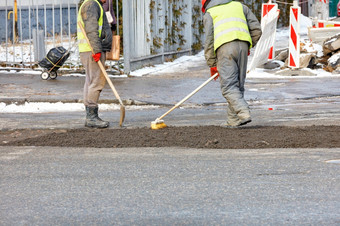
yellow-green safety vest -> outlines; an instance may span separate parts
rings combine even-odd
[[[79,50],[79,52],[87,52],[91,51],[91,49],[89,45],[88,45],[84,35],[83,34],[78,24],[77,27],[77,35]],[[104,14],[103,9],[99,2],[95,0],[85,0],[81,6],[79,10],[78,15],[77,21],[80,21],[83,26],[84,26],[84,23],[81,16],[81,11],[82,7],[85,3],[89,1],[93,1],[97,2],[99,6],[101,11],[100,16],[98,23],[99,28],[98,33],[99,31],[99,37],[101,37],[102,30],[103,24],[103,16]]]
[[[249,31],[246,18],[243,11],[243,7],[241,2],[232,2],[225,4],[216,6],[211,8],[206,11],[210,13],[213,20],[214,30],[214,50],[216,51],[219,47],[225,43],[230,42],[234,40],[240,40],[249,42],[250,44],[249,48],[253,47],[252,46],[252,40]]]

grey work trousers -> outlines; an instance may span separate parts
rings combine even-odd
[[[244,98],[244,85],[246,77],[248,55],[249,43],[242,41],[236,40],[224,44],[218,48],[216,53],[217,57],[217,69],[220,75],[220,82],[222,94],[228,102],[228,122],[234,123],[238,120],[243,120],[250,117],[249,107],[247,103]]]
[[[100,94],[106,83],[106,80],[97,62],[95,62],[92,56],[92,52],[81,52],[80,55],[80,59],[85,69],[86,76],[85,81],[83,95],[83,101],[85,106],[92,107],[98,107],[98,102]],[[103,64],[104,65],[106,58],[106,54],[102,52],[100,60]]]

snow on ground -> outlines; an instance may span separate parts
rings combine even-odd
[[[0,45],[0,61],[3,62],[33,62],[35,61],[33,52],[34,52],[33,45],[33,43],[28,41],[23,41],[19,44],[13,45],[9,43],[6,45],[7,44]],[[46,54],[50,49],[58,46],[62,46],[71,53],[68,60],[70,62],[79,62],[79,57],[78,48],[76,48],[76,44],[74,40],[69,41],[68,39],[63,41],[59,39],[54,41],[50,39],[47,39],[45,43],[46,43],[46,47],[47,51]]]
[[[270,71],[263,69],[258,68],[253,71],[251,71],[248,75],[247,73],[247,78],[274,78],[278,79],[287,77],[283,76],[276,75]],[[312,70],[307,68],[302,70],[307,71],[305,72],[310,71],[316,73],[318,77],[332,77],[336,76],[336,75],[329,73],[322,69],[318,69]],[[307,76],[301,76],[301,78],[315,78],[315,76],[309,76],[305,75]],[[298,80],[299,76],[298,76],[293,77]],[[290,69],[285,69],[288,70]]]
[[[0,112],[3,113],[43,113],[70,112],[85,111],[85,106],[81,103],[65,103],[59,102],[55,103],[41,102],[26,102],[26,103],[18,105],[16,103],[7,105],[4,103],[0,103]],[[99,104],[100,111],[111,111],[120,109],[120,105],[114,104]],[[126,110],[133,110],[154,109],[160,106],[149,105],[144,106],[126,106]]]
[[[151,67],[147,67],[134,71],[129,74],[132,76],[140,76],[152,74],[161,74],[162,72],[167,73],[173,73],[186,71],[191,67],[197,66],[197,64],[201,64],[204,63],[205,65],[204,51],[202,51],[196,55],[192,56],[184,56],[177,59],[172,62],[166,62],[162,64],[156,65]]]
[[[340,53],[336,53],[338,54],[331,55],[333,56],[329,58],[328,61],[330,64],[335,64],[338,60],[340,57]]]

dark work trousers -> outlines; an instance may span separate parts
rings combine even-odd
[[[100,94],[106,83],[106,80],[97,62],[95,62],[92,56],[92,52],[81,52],[80,55],[80,59],[85,69],[86,77],[84,86],[83,99],[84,105],[90,107],[98,107],[98,102]],[[101,55],[101,59],[100,59],[104,66],[104,64],[106,59],[106,55],[107,54],[103,53]]]
[[[217,69],[220,75],[220,82],[222,94],[227,101],[228,105],[227,114],[228,112],[228,122],[231,124],[237,124],[238,120],[242,120],[250,118],[249,106],[248,105],[244,98],[244,86],[246,77],[249,43],[242,41],[236,40],[224,44],[218,48],[216,53],[217,57]]]

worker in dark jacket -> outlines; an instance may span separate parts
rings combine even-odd
[[[103,8],[105,12],[110,26],[113,33],[114,34],[116,30],[117,18],[116,20],[115,14],[113,8],[113,0],[105,0],[107,1],[103,4]]]
[[[251,122],[251,117],[249,107],[244,98],[244,85],[246,77],[247,65],[247,59],[249,54],[249,50],[256,45],[261,36],[261,26],[254,14],[250,11],[248,7],[239,2],[228,0],[202,0],[202,10],[204,13],[205,43],[205,56],[207,63],[210,68],[211,74],[219,73],[222,95],[226,98],[228,105],[227,113],[228,117],[227,121],[221,125],[230,128],[234,128]]]
[[[95,54],[94,55],[79,27],[77,32],[80,57],[80,59],[85,69],[86,77],[84,88],[84,103],[86,110],[86,118],[85,125],[86,127],[105,128],[109,126],[109,122],[104,121],[98,117],[98,102],[100,94],[106,83],[106,80],[97,63],[99,60],[105,65],[106,55],[105,53],[111,51],[112,39],[112,33],[103,9],[102,4],[106,2],[106,0],[85,0],[79,9],[78,20],[82,23],[88,38]]]

